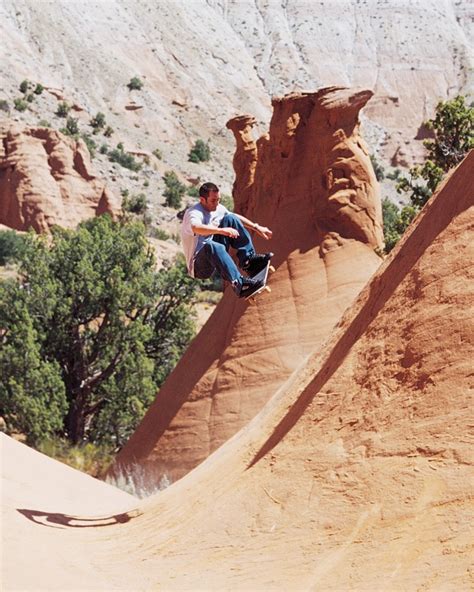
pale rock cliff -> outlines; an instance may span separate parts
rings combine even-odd
[[[422,122],[433,115],[437,101],[473,91],[472,3],[467,0],[326,0],[310,2],[299,0],[202,0],[190,2],[151,2],[140,0],[119,0],[115,2],[4,0],[0,6],[0,75],[4,85],[0,98],[10,98],[24,78],[40,82],[61,98],[92,114],[102,110],[115,131],[114,141],[125,141],[127,147],[151,151],[160,146],[166,163],[190,174],[230,184],[232,146],[224,126],[227,120],[242,112],[252,113],[263,130],[271,117],[270,97],[335,85],[370,88],[375,94],[364,115],[365,136],[376,154],[395,165],[405,165],[420,157],[422,148],[418,133]],[[198,165],[186,163],[189,149],[197,138],[209,139],[213,153],[212,162]],[[137,74],[145,82],[142,91],[129,91],[126,85]],[[31,106],[31,124],[45,116],[39,100]]]
[[[238,140],[234,164],[236,168],[235,202],[239,211],[274,230],[271,242],[256,240],[257,251],[272,250],[277,271],[270,278],[271,294],[261,296],[253,306],[236,298],[231,290],[226,291],[223,299],[159,392],[155,402],[130,440],[120,453],[111,472],[115,475],[144,473],[150,486],[156,485],[162,477],[174,480],[194,467],[250,420],[307,355],[330,335],[332,328],[381,262],[375,250],[382,248],[380,196],[367,149],[359,134],[359,111],[371,97],[371,92],[332,87],[315,93],[295,93],[274,101],[274,113],[268,134],[254,142],[251,132],[252,116],[241,117],[228,122]]]

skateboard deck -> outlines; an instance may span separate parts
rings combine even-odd
[[[251,277],[254,279],[263,280],[263,285],[244,298],[247,300],[252,300],[258,295],[265,291],[271,292],[271,288],[267,286],[267,282],[269,273],[275,270],[271,264],[271,260],[269,260],[264,268],[259,272]]]

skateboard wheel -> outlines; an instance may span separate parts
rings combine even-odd
[[[264,289],[266,289],[264,290],[270,293],[271,292],[271,288],[267,286],[266,285]]]
[[[270,265],[269,267],[269,271],[273,273],[274,271],[275,273],[275,270],[274,266]]]

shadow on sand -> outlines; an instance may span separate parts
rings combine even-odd
[[[91,528],[109,526],[128,522],[139,515],[138,509],[110,516],[102,517],[88,517],[72,516],[67,514],[59,513],[45,512],[36,510],[24,509],[17,509],[17,511],[31,521],[41,525],[56,528]]]

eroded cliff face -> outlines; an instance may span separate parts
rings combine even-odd
[[[116,476],[138,470],[148,486],[155,484],[165,475],[171,480],[178,478],[195,466],[251,419],[308,354],[329,336],[334,325],[380,263],[376,250],[382,248],[381,210],[377,184],[366,147],[358,132],[358,113],[371,97],[372,92],[333,87],[314,93],[292,94],[273,101],[274,113],[268,134],[255,141],[252,136],[253,117],[245,116],[231,120],[228,125],[236,137],[237,147],[234,162],[236,173],[234,194],[237,211],[274,230],[271,242],[255,239],[257,251],[273,251],[276,271],[270,278],[271,294],[262,295],[253,306],[241,301],[229,290],[158,394],[157,398],[134,435],[119,455],[111,473]]]
[[[47,232],[54,225],[70,228],[75,227],[80,221],[106,212],[113,215],[120,210],[120,205],[106,185],[93,174],[88,149],[82,140],[76,141],[48,128],[26,128],[16,125],[5,125],[0,131],[1,148],[0,153],[0,223],[17,230],[27,230],[31,228],[38,232]]]

